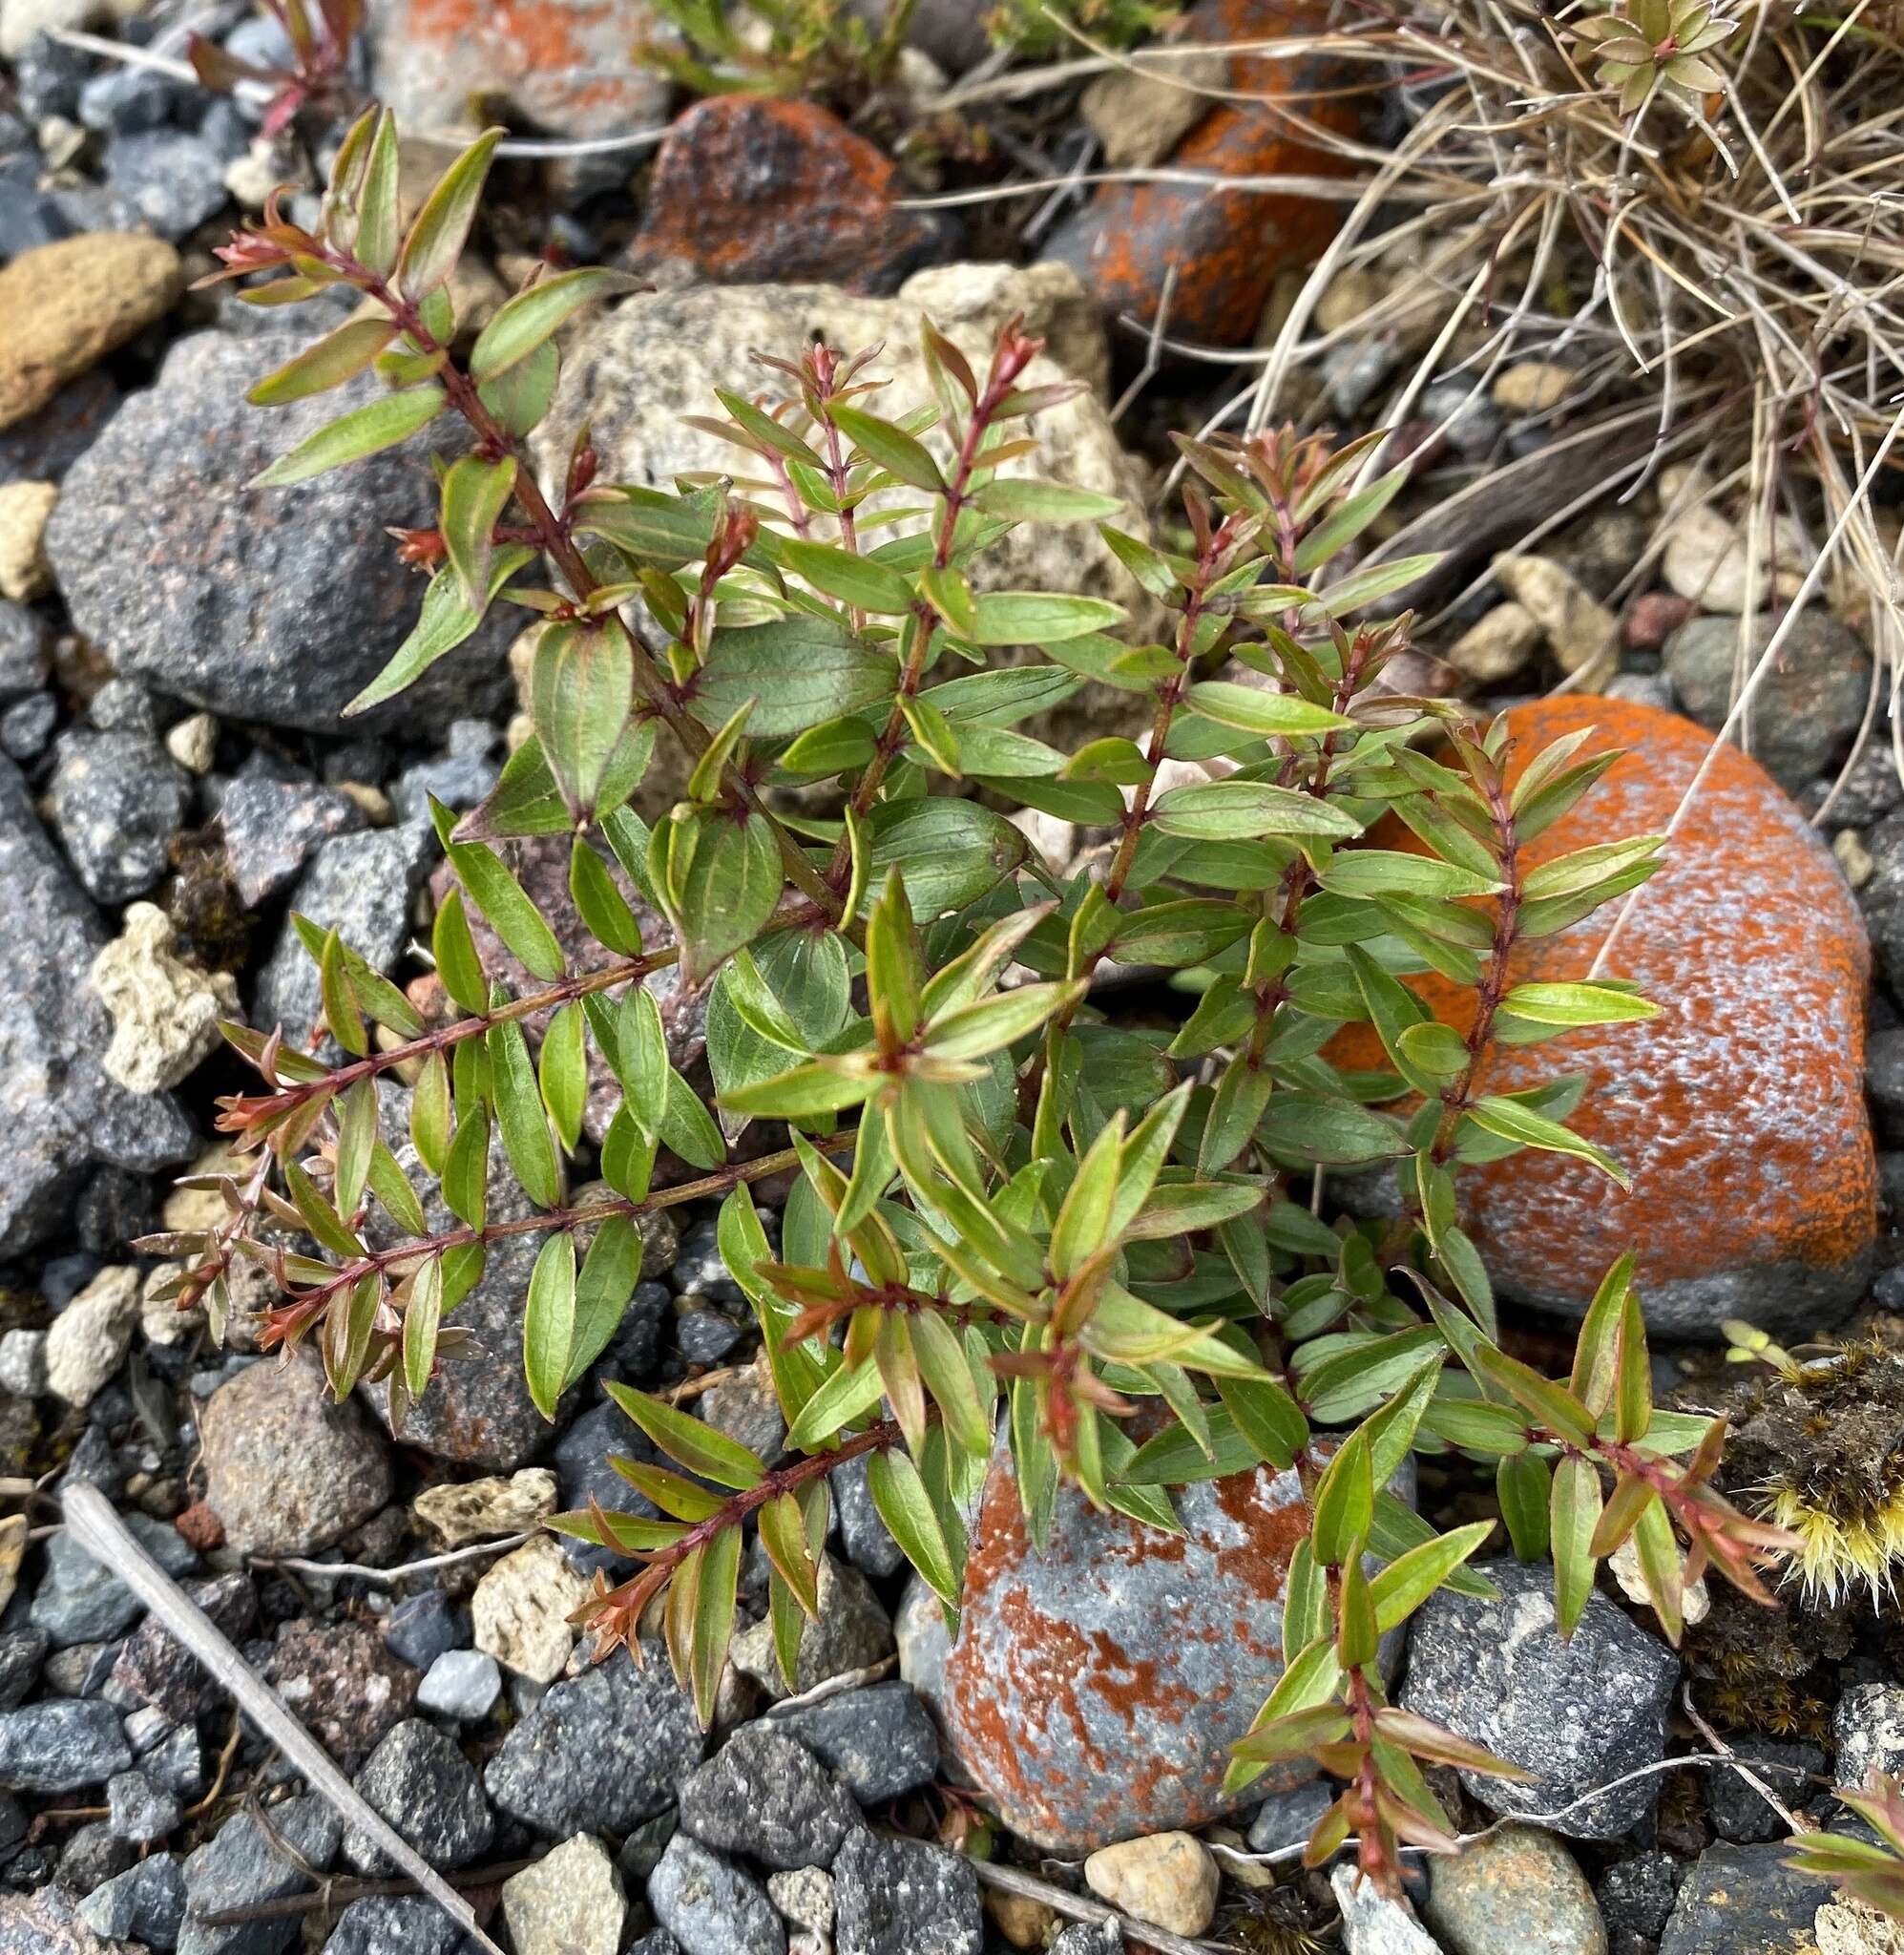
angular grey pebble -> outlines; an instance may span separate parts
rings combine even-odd
[[[213,145],[195,134],[166,129],[122,136],[109,145],[104,156],[107,186],[127,200],[157,233],[176,242],[222,209],[229,197],[223,182],[223,158]]]
[[[450,1650],[436,1659],[419,1686],[416,1700],[420,1709],[462,1722],[476,1722],[489,1714],[501,1692],[501,1671],[493,1656],[473,1650]]]
[[[828,1477],[841,1543],[848,1562],[868,1575],[880,1580],[897,1573],[904,1562],[904,1554],[873,1505],[868,1482],[868,1463],[866,1456],[860,1456],[835,1468]]]
[[[968,1860],[942,1848],[922,1841],[880,1839],[863,1827],[848,1838],[834,1862],[836,1903],[836,1955],[980,1955],[984,1944],[978,1881]]]
[[[1273,1853],[1307,1841],[1317,1822],[1333,1802],[1334,1787],[1328,1781],[1316,1779],[1270,1797],[1261,1805],[1248,1829],[1247,1843],[1251,1852],[1262,1854]]]
[[[796,1739],[836,1776],[860,1805],[873,1805],[931,1783],[941,1766],[938,1733],[923,1702],[910,1684],[892,1679],[773,1713],[766,1725]]]
[[[60,1794],[105,1783],[114,1774],[129,1769],[134,1761],[116,1711],[101,1701],[66,1699],[44,1702],[0,1714],[0,1786],[30,1794]]]
[[[181,1823],[182,1808],[179,1799],[139,1770],[115,1774],[107,1784],[108,1824],[116,1836],[136,1845],[148,1845],[164,1839]]]
[[[686,1955],[785,1955],[785,1931],[763,1886],[744,1870],[681,1833],[676,1834],[649,1880],[648,1892],[651,1910]]]
[[[1611,1936],[1631,1935],[1657,1942],[1670,1915],[1684,1868],[1672,1855],[1655,1850],[1617,1861],[1601,1877],[1595,1891],[1606,1928]]]
[[[43,753],[58,723],[58,704],[52,694],[39,693],[18,702],[0,712],[0,750],[15,761],[24,762],[33,760]]]
[[[105,1640],[119,1635],[144,1614],[144,1605],[112,1571],[92,1558],[72,1535],[62,1530],[49,1540],[47,1573],[33,1598],[30,1620],[55,1648]],[[172,1525],[135,1513],[126,1518],[130,1531],[169,1575],[181,1578],[198,1567],[197,1554]]]
[[[622,1651],[577,1677],[555,1684],[509,1734],[486,1769],[484,1782],[491,1800],[503,1812],[547,1836],[563,1840],[581,1831],[622,1836],[674,1804],[680,1786],[701,1762],[705,1741],[689,1700],[675,1684],[664,1650],[647,1644],[639,1667]]]
[[[1807,1742],[1768,1739],[1745,1735],[1731,1742],[1739,1760],[1789,1808],[1801,1809],[1816,1796],[1826,1781],[1826,1762],[1823,1748]],[[1719,1836],[1734,1843],[1757,1843],[1781,1839],[1789,1832],[1784,1820],[1762,1794],[1739,1773],[1717,1765],[1707,1773],[1707,1812]]]
[[[1709,1847],[1687,1871],[1659,1944],[1659,1955],[1756,1955],[1760,1952],[1815,1947],[1813,1933],[1817,1909],[1841,1896],[1831,1881],[1787,1867],[1789,1848],[1782,1843]]]
[[[323,1949],[323,1955],[453,1955],[462,1941],[462,1932],[434,1901],[421,1896],[370,1896],[354,1901],[344,1909]]]
[[[49,1648],[49,1639],[37,1630],[23,1629],[0,1634],[0,1713],[13,1710],[24,1700],[37,1679]]]
[[[1078,1923],[1064,1929],[1049,1946],[1046,1955],[1122,1955],[1122,1937],[1114,1923],[1107,1923],[1101,1929],[1088,1924]]]
[[[188,1857],[184,1866],[188,1919],[179,1938],[179,1955],[277,1955],[296,1939],[295,1922],[271,1921],[210,1927],[194,1918],[301,1893],[310,1884],[308,1875],[284,1856],[247,1812],[227,1819],[214,1838]],[[321,1798],[306,1795],[265,1809],[271,1831],[293,1848],[306,1865],[324,1873],[337,1853],[341,1828],[335,1814]]]
[[[396,1725],[379,1743],[355,1777],[355,1790],[418,1852],[436,1868],[457,1868],[481,1857],[494,1838],[494,1819],[485,1799],[477,1772],[451,1739],[423,1719],[410,1717]],[[373,1878],[395,1871],[384,1850],[364,1831],[353,1828],[345,1835],[343,1849],[347,1860]]]
[[[386,1620],[382,1632],[385,1645],[403,1661],[426,1672],[444,1653],[469,1646],[472,1628],[467,1611],[454,1605],[440,1589],[429,1589],[398,1603]]]
[[[1599,1593],[1592,1594],[1571,1640],[1559,1636],[1549,1567],[1501,1558],[1475,1566],[1501,1591],[1494,1603],[1442,1589],[1415,1616],[1401,1705],[1527,1769],[1529,1780],[1511,1782],[1463,1769],[1461,1782],[1475,1798],[1501,1815],[1559,1815],[1545,1823],[1569,1838],[1612,1839],[1629,1831],[1651,1814],[1660,1796],[1658,1776],[1637,1779],[1580,1804],[1583,1796],[1663,1756],[1665,1717],[1680,1672],[1679,1657]]]
[[[190,793],[185,774],[149,733],[73,731],[61,735],[49,793],[52,825],[89,893],[100,903],[119,905],[149,891],[167,870],[169,843],[183,825]]]
[[[94,1820],[74,1828],[60,1850],[55,1877],[61,1885],[78,1895],[87,1895],[131,1867],[136,1859],[136,1848],[116,1835],[105,1820]]]
[[[147,1859],[96,1888],[81,1902],[77,1914],[93,1933],[108,1941],[136,1941],[161,1951],[175,1949],[183,1920],[186,1895],[181,1864],[176,1854],[157,1854]]]
[[[679,1803],[680,1828],[704,1845],[731,1853],[743,1853],[776,1869],[829,1866],[848,1832],[861,1823],[852,1800],[807,1749],[766,1725],[756,1723],[740,1729],[714,1757],[696,1771],[680,1789]]]
[[[251,910],[294,879],[317,846],[333,835],[361,829],[366,820],[354,802],[338,790],[309,783],[282,782],[262,775],[237,779],[227,787],[218,809],[231,872],[241,905]]]

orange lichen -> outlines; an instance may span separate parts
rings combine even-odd
[[[1588,1090],[1572,1125],[1621,1160],[1635,1183],[1630,1193],[1568,1157],[1530,1152],[1461,1172],[1466,1215],[1498,1284],[1526,1300],[1578,1311],[1619,1252],[1635,1246],[1649,1310],[1663,1330],[1713,1334],[1724,1316],[1813,1326],[1857,1300],[1875,1230],[1876,1165],[1863,1095],[1864,999],[1871,959],[1861,916],[1833,861],[1796,809],[1752,760],[1728,746],[1718,754],[1657,875],[1642,890],[1602,975],[1635,979],[1663,1009],[1652,1021],[1580,1030],[1532,1047],[1496,1049],[1481,1080],[1486,1091],[1513,1091],[1562,1074],[1585,1073]],[[1514,709],[1511,780],[1546,743],[1583,726],[1597,729],[1582,751],[1628,750],[1584,800],[1522,852],[1523,870],[1589,845],[1665,830],[1711,746],[1710,735],[1684,718],[1632,702],[1573,696]],[[1513,981],[1583,979],[1620,910],[1617,902],[1559,935],[1521,945],[1511,965]],[[1474,998],[1428,974],[1407,981],[1438,1016],[1466,1031]],[[1329,1054],[1345,1067],[1385,1064],[1370,1027],[1349,1027]],[[1371,838],[1386,847],[1419,847],[1394,823]]]

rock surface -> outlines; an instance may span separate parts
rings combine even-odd
[[[680,1827],[693,1838],[715,1850],[747,1855],[773,1868],[785,1870],[830,1865],[847,1835],[860,1823],[853,1802],[809,1751],[767,1724],[745,1725],[684,1783],[680,1794]]]
[[[516,1955],[618,1955],[626,1902],[620,1873],[600,1842],[590,1835],[577,1835],[502,1885],[502,1908]]]
[[[353,1785],[370,1806],[434,1867],[445,1869],[464,1866],[486,1853],[494,1835],[494,1822],[485,1799],[478,1773],[452,1740],[422,1718],[407,1718],[390,1729],[357,1774]],[[345,1858],[366,1875],[379,1879],[398,1871],[387,1853],[365,1830],[349,1829],[342,1841]]]
[[[869,1807],[931,1782],[939,1767],[939,1743],[936,1729],[919,1695],[907,1682],[892,1679],[776,1713],[771,1727],[795,1738],[833,1773],[861,1804]]]
[[[208,332],[177,343],[151,389],[133,397],[69,472],[47,536],[47,551],[77,628],[108,653],[116,670],[227,718],[334,733],[339,710],[380,670],[413,623],[423,586],[396,558],[378,524],[429,520],[429,445],[459,443],[450,416],[412,442],[287,490],[249,490],[251,477],[319,427],[381,391],[366,374],[341,389],[266,414],[244,401],[246,389],[305,346],[304,334],[271,331],[244,341]],[[498,616],[419,684],[363,724],[441,725],[500,696],[507,621]]]
[[[575,1641],[575,1630],[566,1618],[589,1596],[588,1583],[570,1566],[554,1538],[545,1534],[534,1537],[492,1566],[479,1581],[471,1602],[476,1647],[507,1670],[533,1682],[550,1683],[562,1674]]]
[[[1380,1893],[1371,1882],[1361,1880],[1353,1863],[1340,1863],[1330,1873],[1330,1886],[1341,1916],[1344,1944],[1349,1955],[1445,1955],[1438,1942],[1422,1926],[1408,1902],[1392,1900]]]
[[[1101,184],[1082,210],[1054,230],[1046,254],[1076,269],[1108,314],[1127,313],[1146,326],[1160,313],[1169,274],[1177,272],[1168,317],[1172,332],[1209,344],[1237,345],[1250,341],[1277,275],[1313,259],[1336,229],[1338,205],[1309,197],[1167,182]],[[1201,116],[1169,159],[1175,168],[1231,177],[1341,175],[1350,164],[1292,129],[1287,119],[1248,97],[1302,97],[1301,114],[1342,135],[1354,131],[1355,109],[1310,94],[1341,74],[1312,54],[1232,55],[1226,83],[1233,95]],[[1322,19],[1297,0],[1203,0],[1180,19],[1175,39],[1197,44],[1256,43],[1315,31]]]
[[[95,1161],[144,1173],[184,1160],[195,1147],[192,1125],[170,1096],[131,1094],[105,1074],[101,1061],[111,1038],[111,1020],[99,998],[77,981],[107,940],[94,911],[73,881],[36,817],[17,767],[0,759],[0,911],[9,925],[0,935],[0,1254],[18,1255],[53,1230],[70,1205],[85,1169]]]
[[[1124,1913],[1183,1936],[1202,1936],[1212,1921],[1220,1888],[1220,1874],[1214,1859],[1200,1839],[1184,1832],[1172,1832],[1130,1839],[1097,1851],[1085,1861],[1085,1879],[1090,1890]]]
[[[700,101],[676,119],[655,158],[639,230],[625,258],[630,270],[660,284],[767,284],[826,282],[859,294],[888,292],[938,253],[944,229],[930,214],[897,210],[892,200],[905,187],[887,156],[816,102],[764,95],[718,95]]]
[[[47,1334],[45,1356],[47,1390],[73,1406],[87,1406],[118,1369],[139,1318],[141,1285],[138,1270],[128,1265],[102,1270],[60,1313]]]
[[[0,274],[0,429],[24,420],[50,402],[62,387],[169,310],[183,284],[179,254],[162,240],[139,235],[93,232],[51,242],[18,256]]]
[[[1573,1858],[1550,1834],[1528,1827],[1507,1827],[1464,1848],[1457,1856],[1431,1856],[1427,1921],[1451,1955],[1607,1955],[1607,1934],[1593,1894]]]
[[[178,1085],[220,1042],[218,1020],[238,1011],[237,983],[227,972],[209,973],[175,955],[175,930],[163,912],[152,904],[136,903],[126,911],[120,936],[95,956],[91,970],[91,984],[114,1017],[114,1034],[103,1062],[107,1074],[131,1092],[150,1093]]]
[[[1659,1955],[1743,1955],[1746,1950],[1798,1954],[1814,1947],[1813,1932],[1816,1911],[1838,1899],[1839,1891],[1827,1878],[1796,1872],[1784,1864],[1789,1850],[1780,1844],[1709,1847],[1688,1872],[1660,1941]]]
[[[1264,1470],[1188,1487],[1176,1499],[1184,1535],[1170,1538],[1061,1492],[1044,1556],[1032,1547],[1010,1470],[994,1457],[971,1545],[959,1635],[947,1663],[941,1714],[952,1751],[1013,1830],[1053,1852],[1084,1853],[1137,1832],[1164,1832],[1200,1825],[1226,1809],[1222,1794],[1230,1745],[1245,1732],[1282,1672],[1282,1592],[1290,1553],[1307,1527],[1297,1477]]]
[[[671,1840],[649,1880],[648,1895],[655,1916],[687,1955],[729,1955],[743,1948],[751,1955],[785,1955],[785,1930],[761,1884],[743,1868],[679,1832]]]
[[[914,1839],[880,1838],[861,1827],[849,1836],[834,1863],[837,1955],[981,1955],[983,1933],[978,1883],[968,1860],[940,1847]]]
[[[1568,1641],[1558,1632],[1551,1566],[1502,1559],[1474,1565],[1501,1592],[1495,1602],[1442,1589],[1414,1617],[1405,1681],[1398,1699],[1403,1707],[1480,1743],[1532,1775],[1514,1783],[1463,1769],[1461,1780],[1475,1797],[1503,1815],[1565,1813],[1545,1822],[1569,1838],[1616,1839],[1652,1814],[1660,1790],[1658,1777],[1643,1777],[1579,1804],[1584,1795],[1663,1755],[1665,1717],[1679,1675],[1679,1658],[1596,1591]]]
[[[53,824],[82,883],[97,902],[120,905],[151,889],[167,868],[170,842],[182,826],[190,797],[186,777],[147,730],[76,730],[61,734],[55,745],[56,762],[48,798]]]
[[[1863,1090],[1863,1002],[1871,957],[1860,914],[1824,844],[1755,762],[1728,749],[1718,756],[1662,868],[1642,890],[1605,975],[1633,978],[1663,1009],[1652,1021],[1577,1031],[1534,1047],[1497,1048],[1483,1075],[1487,1091],[1506,1092],[1576,1070],[1589,1076],[1576,1127],[1622,1161],[1634,1184],[1625,1193],[1585,1164],[1532,1151],[1463,1172],[1469,1225],[1499,1290],[1520,1300],[1579,1316],[1609,1265],[1630,1245],[1639,1249],[1638,1281],[1649,1321],[1668,1336],[1713,1336],[1733,1316],[1781,1331],[1816,1332],[1863,1295],[1873,1251],[1877,1173]],[[1559,698],[1510,713],[1516,744],[1510,778],[1544,745],[1577,728],[1597,728],[1582,752],[1627,749],[1597,787],[1523,852],[1529,868],[1587,846],[1664,830],[1710,747],[1709,736],[1687,721],[1648,706],[1599,698]],[[1515,954],[1514,981],[1583,978],[1619,903]],[[1433,975],[1410,982],[1439,1017],[1465,1028],[1473,1002]],[[1329,1052],[1343,1065],[1380,1064],[1371,1040],[1353,1027]]]
[[[282,1365],[275,1358],[252,1365],[214,1394],[205,1406],[202,1424],[207,1502],[224,1524],[227,1544],[241,1553],[302,1556],[330,1545],[385,1504],[392,1482],[387,1449],[356,1403],[333,1404],[317,1356],[304,1351]]]

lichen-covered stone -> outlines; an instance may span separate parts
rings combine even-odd
[[[818,103],[764,95],[726,95],[705,98],[677,119],[656,157],[640,227],[627,257],[631,268],[665,283],[756,284],[828,281],[856,292],[889,291],[937,252],[943,232],[930,214],[895,209],[893,200],[903,187],[895,166],[880,150]]]
[[[1755,762],[1728,747],[1717,754],[1696,799],[1621,933],[1605,975],[1634,979],[1663,1008],[1653,1020],[1579,1030],[1532,1047],[1496,1047],[1482,1077],[1485,1090],[1504,1093],[1576,1071],[1588,1076],[1575,1127],[1622,1161],[1634,1184],[1624,1192],[1581,1161],[1531,1151],[1462,1171],[1468,1224],[1500,1290],[1527,1303],[1579,1315],[1613,1260],[1634,1247],[1647,1318],[1667,1335],[1714,1335],[1726,1317],[1815,1332],[1862,1296],[1874,1245],[1877,1170],[1864,1096],[1864,998],[1871,954],[1858,910],[1824,843]],[[1522,871],[1596,843],[1664,830],[1711,748],[1710,736],[1688,721],[1647,705],[1603,698],[1568,696],[1513,710],[1509,780],[1553,739],[1591,726],[1583,752],[1627,750],[1587,796],[1521,852]],[[1583,979],[1619,910],[1614,903],[1567,930],[1521,946],[1512,959],[1513,981]],[[1474,998],[1432,975],[1409,980],[1438,1017],[1466,1029]],[[1350,1028],[1329,1050],[1344,1066],[1383,1063],[1367,1028]]]
[[[1237,345],[1250,341],[1277,275],[1314,258],[1337,227],[1339,205],[1314,197],[1198,183],[1150,181],[1101,184],[1082,210],[1055,231],[1046,254],[1076,268],[1108,314],[1126,313],[1146,324],[1160,315],[1170,273],[1177,273],[1167,313],[1171,331],[1207,343]],[[1169,158],[1173,168],[1222,177],[1317,176],[1347,173],[1352,162],[1303,137],[1274,106],[1287,98],[1291,110],[1341,134],[1354,131],[1354,100],[1315,97],[1341,70],[1307,52],[1290,57],[1263,53],[1230,57],[1229,96],[1201,117]],[[1312,32],[1326,23],[1304,0],[1203,0],[1180,22],[1179,41],[1212,44],[1257,43]]]
[[[1187,1487],[1175,1497],[1184,1534],[1170,1536],[1061,1492],[1044,1555],[1031,1545],[1009,1463],[994,1458],[972,1542],[959,1635],[947,1663],[940,1713],[956,1757],[1014,1830],[1049,1851],[1078,1854],[1136,1835],[1197,1827],[1227,1808],[1221,1792],[1231,1745],[1245,1734],[1283,1671],[1282,1599],[1289,1554],[1308,1527],[1297,1476],[1266,1469]]]
[[[126,911],[121,935],[94,959],[90,982],[114,1017],[114,1035],[103,1061],[106,1073],[133,1092],[152,1092],[178,1084],[220,1041],[219,1020],[232,1018],[238,1007],[237,984],[228,972],[208,973],[176,955],[174,929],[165,913],[150,903],[135,903]]]

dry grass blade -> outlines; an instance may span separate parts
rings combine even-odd
[[[146,1552],[97,1488],[80,1485],[64,1494],[63,1506],[68,1530],[88,1554],[117,1576],[235,1701],[245,1716],[280,1749],[310,1785],[349,1825],[362,1830],[489,1955],[501,1955],[501,1949],[482,1931],[469,1903],[450,1887],[354,1788],[304,1728],[245,1664],[231,1643]]]

